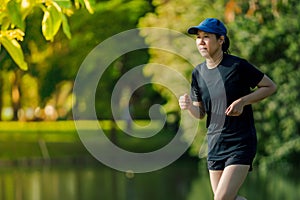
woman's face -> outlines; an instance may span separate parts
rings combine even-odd
[[[204,32],[199,30],[197,35],[196,42],[197,47],[201,55],[205,58],[212,58],[218,53],[216,52],[222,51],[222,45],[224,38],[224,36],[221,36],[218,40],[215,34]]]

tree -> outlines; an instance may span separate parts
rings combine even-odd
[[[28,70],[28,58],[30,58],[28,49],[24,43],[30,34],[27,37],[28,28],[35,27],[39,33],[41,31],[43,36],[42,41],[53,42],[60,29],[62,29],[67,38],[71,39],[71,34],[68,19],[73,13],[75,9],[78,9],[84,6],[89,13],[93,13],[92,4],[94,4],[94,0],[56,1],[52,0],[46,1],[8,0],[2,0],[0,6],[0,24],[1,28],[0,33],[1,61],[1,77],[6,77],[8,75],[14,78],[7,81],[3,78],[1,78],[2,86],[1,106],[0,111],[4,106],[4,112],[1,111],[2,118],[10,119],[12,114],[13,119],[16,119],[21,105],[20,93],[23,97],[22,102],[25,107],[30,106],[37,107],[40,98],[37,94],[37,80],[33,77],[23,76],[23,71]],[[41,11],[40,19],[35,24],[31,24],[29,18],[36,16],[37,11]],[[39,58],[40,54],[34,55],[31,54],[32,58]],[[20,92],[26,85],[30,85],[29,90],[25,89]],[[36,98],[33,100],[27,100],[26,95],[27,97]],[[18,66],[22,71],[20,71],[15,67]],[[23,56],[27,54],[27,58]],[[11,91],[6,89],[11,88]],[[11,112],[11,106],[13,111]]]
[[[26,27],[24,40],[20,43],[21,45],[27,62],[30,67],[26,73],[17,69],[10,59],[0,60],[6,63],[4,69],[9,72],[12,70],[19,73],[20,80],[26,75],[31,77],[32,84],[31,90],[37,90],[38,96],[38,102],[30,107],[37,107],[44,108],[48,105],[54,106],[55,108],[64,107],[57,102],[58,96],[66,96],[61,88],[67,88],[75,79],[79,68],[81,64],[90,51],[104,40],[116,34],[129,29],[135,28],[138,22],[138,19],[151,9],[151,5],[148,1],[140,0],[129,1],[125,0],[96,2],[93,6],[93,14],[91,14],[85,9],[78,10],[68,18],[72,38],[68,39],[62,28],[58,30],[52,42],[47,41],[41,31],[40,23],[44,15],[44,11],[38,7],[32,10],[32,12],[25,20]],[[97,97],[96,104],[96,108],[99,118],[104,119],[112,119],[110,108],[109,110],[111,92],[115,84],[122,75],[135,66],[147,63],[149,58],[147,50],[138,50],[122,56],[113,63],[111,65],[101,80],[101,90],[98,86]],[[134,118],[148,118],[148,113],[144,112],[145,108],[151,106],[151,99],[158,101],[162,101],[161,97],[148,85],[136,91],[131,99],[131,103],[135,104],[132,114]],[[36,102],[24,97],[31,96],[25,94],[28,90],[19,91],[19,102],[15,109],[17,111],[24,106]],[[9,90],[7,93],[6,107],[11,107],[11,93]],[[64,111],[62,118],[73,117],[70,109],[68,105],[68,111],[67,116]],[[33,89],[35,80],[38,84],[38,88]],[[63,103],[67,104],[70,101],[68,96]],[[72,87],[69,91],[68,95],[72,97]],[[125,88],[130,89],[130,85],[124,85]],[[18,85],[17,88],[21,89],[26,88]],[[17,81],[15,85],[22,83],[22,81]],[[10,82],[6,83],[10,86]],[[140,101],[136,101],[139,97]]]
[[[24,59],[24,55],[21,46],[18,41],[23,41],[25,35],[26,23],[26,18],[32,13],[35,8],[40,8],[44,13],[41,25],[43,35],[47,41],[53,41],[55,36],[61,27],[68,38],[71,38],[71,34],[67,18],[69,16],[73,13],[72,7],[78,8],[84,6],[91,14],[93,11],[91,5],[92,1],[84,0],[75,0],[73,5],[71,0],[63,1],[58,1],[52,0],[43,2],[43,1],[12,0],[11,0],[0,0],[0,11],[1,9],[0,20],[1,29],[0,36],[0,43],[6,50],[19,67],[23,70],[28,70],[28,65]]]
[[[126,1],[128,0],[116,0],[112,1],[106,1],[97,3],[94,7],[94,15],[87,14],[85,10],[81,10],[70,17],[71,31],[73,34],[72,40],[64,40],[62,34],[58,34],[59,40],[53,42],[52,46],[59,46],[58,52],[54,52],[47,60],[45,64],[55,65],[55,68],[50,66],[47,72],[47,79],[43,79],[41,83],[43,90],[42,96],[47,96],[61,80],[65,80],[74,81],[78,72],[80,66],[88,54],[98,45],[105,40],[123,31],[130,29],[136,28],[139,18],[151,10],[151,5],[149,2],[142,0]],[[111,103],[111,93],[116,83],[122,75],[131,69],[137,66],[148,62],[149,56],[147,50],[138,50],[123,55],[111,64],[102,76],[97,89],[96,98],[96,111],[99,119],[111,119],[112,115],[110,107]],[[135,92],[131,102],[135,102],[133,107],[135,107],[132,114],[134,118],[146,118],[148,114],[144,112],[145,108],[150,107],[150,102],[146,99],[157,99],[157,101],[163,101],[158,94],[151,89],[151,87],[147,86]],[[124,92],[133,90],[130,84],[124,86]],[[140,101],[136,101],[137,97]],[[93,75],[92,73],[86,76]]]

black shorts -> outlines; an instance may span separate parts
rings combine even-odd
[[[221,160],[208,160],[208,169],[211,170],[224,170],[225,168],[226,167],[230,165],[249,165],[250,167],[249,171],[252,171],[252,164],[254,157],[246,157],[234,155],[235,156],[229,156],[231,157]]]

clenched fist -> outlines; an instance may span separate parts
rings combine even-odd
[[[187,94],[185,94],[179,97],[179,105],[182,110],[186,110],[190,109],[190,108],[192,105],[192,101],[189,95]]]

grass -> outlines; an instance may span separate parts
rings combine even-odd
[[[85,148],[79,137],[74,121],[58,121],[56,122],[0,122],[0,165],[2,161],[29,160],[40,159],[42,160],[83,157],[90,157],[90,155]],[[138,152],[146,152],[155,150],[160,148],[170,141],[173,137],[173,132],[164,129],[153,136],[149,138],[144,138],[132,137],[124,133],[121,129],[125,129],[125,123],[121,122],[117,122],[118,126],[110,121],[104,121],[95,122],[93,121],[80,121],[79,125],[77,128],[89,131],[94,131],[101,127],[107,137],[121,148],[131,151]],[[149,125],[149,121],[139,121],[131,128],[136,135],[149,134],[161,129],[161,125],[158,121]]]

